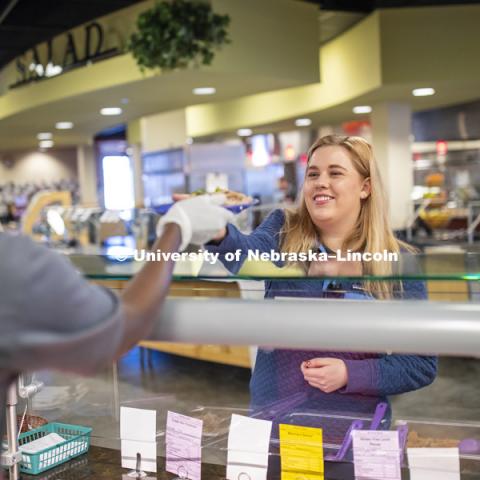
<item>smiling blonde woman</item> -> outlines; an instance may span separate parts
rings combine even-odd
[[[371,145],[362,138],[330,135],[319,139],[310,147],[304,184],[298,207],[292,210],[276,210],[250,235],[243,234],[230,223],[213,243],[207,244],[206,248],[220,254],[223,263],[233,273],[238,272],[245,257],[237,261],[226,261],[223,256],[228,252],[256,250],[300,253],[313,250],[331,253],[335,251],[370,252],[398,252],[408,247],[395,238],[389,224],[385,195]],[[250,387],[253,407],[260,407],[287,398],[298,399],[299,392],[304,392],[303,403],[294,407],[325,412],[338,411],[345,413],[373,413],[378,403],[388,401],[387,396],[419,389],[431,383],[436,375],[437,361],[435,357],[415,355],[392,355],[364,353],[287,350],[283,349],[267,350],[259,348]],[[389,282],[353,282],[337,278],[273,279],[265,282],[265,298],[283,297],[346,298],[370,300],[401,297],[407,299],[426,299],[426,292],[424,282],[414,281],[396,287]],[[334,268],[322,262],[305,266],[310,274],[357,276],[364,274],[389,275],[392,271],[391,262],[358,262]],[[322,323],[322,304],[318,304],[318,321]],[[291,318],[291,327],[295,328],[295,318]]]
[[[372,255],[386,251],[398,254],[401,250],[414,251],[411,247],[395,238],[388,217],[387,199],[380,174],[376,163],[371,145],[361,137],[349,137],[330,135],[318,139],[309,149],[305,181],[298,208],[285,211],[285,221],[282,231],[281,249],[285,252],[303,252],[317,247],[320,241],[326,248],[333,250],[364,252]],[[395,287],[401,290],[402,286],[391,282],[363,281],[363,287],[375,298],[391,298]],[[386,276],[392,274],[392,262],[375,261],[363,265],[363,275]]]

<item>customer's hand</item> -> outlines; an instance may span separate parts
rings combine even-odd
[[[301,370],[305,380],[308,382],[310,386],[317,388],[326,393],[330,393],[340,389],[347,385],[348,381],[348,373],[346,365],[343,360],[335,358],[315,358],[301,363]]]
[[[221,194],[216,195],[203,195],[189,198],[175,203],[169,210],[159,221],[157,225],[157,236],[161,235],[166,224],[171,223],[175,223],[180,226],[182,239],[180,247],[180,251],[184,250],[190,242],[197,245],[202,245],[218,235],[224,230],[226,225],[233,217],[233,213],[220,206],[225,203],[225,196]]]

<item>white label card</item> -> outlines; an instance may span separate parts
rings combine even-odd
[[[157,472],[157,444],[153,442],[142,442],[126,440],[121,440],[122,468],[127,468],[135,470],[137,466],[137,453],[140,453],[140,463],[139,467],[140,471],[151,472]]]
[[[399,436],[397,431],[377,431],[355,430],[352,432],[355,478],[359,480],[401,480]]]
[[[227,478],[233,480],[266,480],[268,464],[268,455],[272,425],[271,421],[250,418],[239,415],[233,414],[231,420],[228,442]]]
[[[132,440],[146,442],[156,442],[156,410],[151,410],[139,409],[127,407],[121,407],[120,418],[120,436],[122,440]]]
[[[407,451],[410,474],[410,480],[460,480],[460,461],[458,448],[408,448]]]

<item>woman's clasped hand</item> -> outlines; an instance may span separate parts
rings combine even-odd
[[[305,380],[311,387],[317,388],[325,393],[330,393],[338,390],[346,386],[348,382],[348,373],[346,365],[343,360],[336,358],[314,358],[301,363],[301,370]]]

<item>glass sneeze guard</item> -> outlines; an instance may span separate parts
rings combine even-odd
[[[280,267],[271,261],[245,261],[237,274],[232,274],[223,265],[220,258],[213,263],[204,261],[190,260],[176,262],[173,280],[254,280],[263,281],[292,280],[313,281],[323,278],[334,278],[355,281],[399,281],[403,280],[434,281],[480,281],[480,253],[464,252],[452,254],[400,254],[399,262],[390,262],[392,273],[387,275],[351,274],[342,272],[348,270],[348,266],[359,262],[337,262],[339,274],[332,269],[324,274],[306,271],[305,268],[293,265]],[[88,279],[105,279],[128,280],[138,272],[145,262],[136,260],[132,257],[117,256],[106,253],[94,254],[86,254],[72,253],[67,256],[72,262]]]

